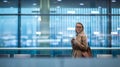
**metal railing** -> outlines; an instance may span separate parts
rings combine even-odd
[[[3,47],[1,48],[0,49],[1,50],[72,50],[72,47],[24,47],[20,48],[14,47],[4,47],[6,48]],[[120,50],[120,47],[91,47],[92,50]]]

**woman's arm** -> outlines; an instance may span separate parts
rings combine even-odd
[[[77,47],[78,47],[82,50],[85,51],[83,50],[87,50],[88,47],[87,38],[86,36],[81,36],[81,41],[78,41],[77,39],[77,45],[76,43]]]

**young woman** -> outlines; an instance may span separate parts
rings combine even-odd
[[[76,37],[74,38],[72,38],[71,42],[73,51],[72,55],[74,55],[72,56],[76,58],[79,57],[90,57],[90,56],[87,52],[88,48],[88,44],[86,34],[84,32],[84,28],[82,24],[83,23],[78,22],[77,24],[76,22],[75,32],[76,30]]]

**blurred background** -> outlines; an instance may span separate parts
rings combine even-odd
[[[0,54],[6,54],[11,56],[15,54],[28,54],[32,56],[36,55],[53,57],[64,56],[71,57],[72,50],[71,45],[71,38],[75,37],[75,26],[76,22],[80,22],[84,25],[84,29],[86,34],[88,38],[88,43],[92,50],[93,57],[98,57],[99,54],[104,54],[108,56],[116,57],[120,55],[120,27],[120,0],[0,0]],[[27,50],[25,49],[16,49],[18,48],[32,48]],[[45,50],[47,46],[48,50]],[[16,48],[14,49],[8,49],[10,48]],[[35,49],[38,48],[37,50]]]

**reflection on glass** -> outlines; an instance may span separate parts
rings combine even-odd
[[[3,47],[16,47],[17,45],[17,17],[15,16],[0,16],[0,46]]]
[[[41,1],[43,0],[30,0],[32,1],[26,0],[20,0],[20,2],[18,5],[18,0],[8,0],[6,1],[0,0],[0,47],[14,47],[18,46],[17,42],[19,32],[18,34],[18,22],[19,24],[21,23],[20,27],[21,31],[21,38],[20,42],[21,42],[20,46],[23,47],[40,47],[41,44],[48,43],[50,47],[71,47],[71,43],[70,42],[71,38],[75,36],[75,30],[74,32],[75,23],[79,21],[80,22],[84,25],[86,34],[87,34],[88,40],[89,45],[92,47],[108,47],[108,37],[112,36],[111,42],[111,46],[114,47],[120,47],[120,42],[119,44],[120,38],[120,28],[119,19],[120,19],[119,15],[120,11],[119,6],[120,1],[118,0],[115,2],[112,1],[110,5],[108,1],[111,1],[109,0],[78,0],[51,0],[46,2],[50,4],[48,10],[43,9],[43,12],[41,12]],[[46,29],[45,24],[41,25],[41,21],[46,21],[47,19],[49,26],[47,27],[47,31],[49,31],[51,32],[47,35],[42,35],[43,32],[41,30],[42,26]],[[108,20],[111,20],[111,33],[109,32],[108,34],[108,30],[110,30],[108,27]],[[111,5],[111,15],[108,15],[108,7],[110,7]],[[42,6],[48,7],[49,6],[45,6],[46,4],[42,4]],[[21,13],[19,16],[18,11],[19,9]],[[107,17],[111,17],[111,19],[109,18]],[[18,6],[19,4],[19,8]],[[45,16],[44,14],[45,12]]]

